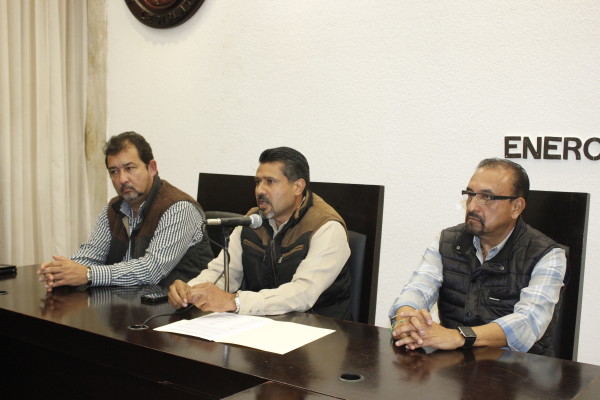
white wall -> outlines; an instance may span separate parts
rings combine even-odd
[[[196,196],[198,171],[253,175],[261,150],[284,144],[301,150],[310,162],[313,180],[384,185],[386,190],[376,323],[387,327],[387,310],[438,230],[464,220],[458,192],[465,187],[478,161],[489,156],[504,157],[503,136],[573,136],[585,139],[600,135],[600,3],[592,0],[472,2],[449,1],[269,0],[206,0],[200,10],[182,26],[166,30],[151,29],[136,21],[122,1],[108,1],[108,135],[134,129],[147,137],[152,144],[162,177]],[[578,361],[600,364],[600,343],[595,336],[600,328],[600,318],[593,306],[600,303],[600,271],[594,262],[600,258],[599,239],[600,182],[597,178],[600,161],[580,160],[528,160],[521,162],[530,175],[533,189],[588,192],[592,193]]]

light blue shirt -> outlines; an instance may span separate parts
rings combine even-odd
[[[512,350],[525,352],[529,350],[533,344],[543,336],[552,318],[555,306],[558,301],[566,270],[566,256],[564,250],[556,247],[546,254],[533,269],[529,285],[521,290],[520,297],[514,308],[514,312],[492,321],[500,325],[506,336],[508,347]],[[393,320],[398,309],[402,306],[410,306],[418,310],[423,309],[430,310],[438,300],[439,290],[443,282],[443,269],[442,260],[439,250],[439,234],[427,249],[419,266],[412,276],[409,282],[403,289],[390,310],[389,318]],[[502,249],[510,236],[510,233],[500,244],[490,250],[484,261],[479,237],[474,237],[473,242],[478,260],[482,263],[496,256]]]

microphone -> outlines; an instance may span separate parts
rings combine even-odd
[[[251,214],[253,215],[243,217],[225,218],[221,218],[207,219],[206,222],[207,225],[217,225],[233,227],[234,226],[248,226],[253,229],[259,228],[262,224],[262,218],[257,214]]]

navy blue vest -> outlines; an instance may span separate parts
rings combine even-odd
[[[542,233],[526,224],[519,218],[514,230],[503,248],[495,257],[481,264],[477,258],[472,235],[465,233],[465,223],[446,229],[441,234],[439,251],[442,257],[443,269],[443,283],[440,289],[438,304],[440,320],[445,328],[456,328],[460,325],[473,326],[483,325],[503,316],[513,313],[515,304],[519,301],[521,289],[527,287],[533,270],[538,261],[552,249],[560,246]],[[529,352],[537,354],[554,355],[551,345],[552,328],[558,309],[556,305],[553,319],[542,338],[532,346]]]

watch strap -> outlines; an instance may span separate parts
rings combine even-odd
[[[465,342],[463,346],[461,347],[464,349],[472,348],[476,340],[476,337],[463,337],[465,338]]]
[[[477,338],[477,336],[470,327],[460,327],[459,325],[458,329],[460,334],[464,337],[465,341],[464,345],[460,348],[467,349],[473,347],[474,344]],[[468,333],[465,332],[470,332]]]
[[[90,286],[92,285],[93,276],[91,268],[88,265],[86,275],[87,281],[87,285]]]

